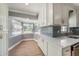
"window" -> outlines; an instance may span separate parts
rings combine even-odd
[[[23,26],[23,34],[28,33],[32,33],[33,31],[33,24],[31,23],[24,23]]]
[[[67,26],[62,26],[61,29],[62,34],[63,33],[67,33]]]
[[[22,33],[22,29],[21,22],[20,22],[16,20],[12,20],[12,36],[21,35]]]

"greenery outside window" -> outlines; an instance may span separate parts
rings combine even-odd
[[[23,23],[23,34],[29,33],[33,33],[33,23]]]

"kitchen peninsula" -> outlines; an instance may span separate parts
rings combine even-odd
[[[79,39],[69,38],[66,36],[59,37],[55,38],[53,38],[49,36],[44,35],[39,33],[36,33],[35,37],[36,35],[36,40],[38,43],[38,44],[44,53],[45,55],[50,56],[69,56],[74,55],[70,52],[72,52],[71,47],[73,45],[77,43],[79,44],[78,41],[79,43]]]

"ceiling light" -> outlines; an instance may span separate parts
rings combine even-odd
[[[29,3],[25,3],[25,5],[29,5]]]

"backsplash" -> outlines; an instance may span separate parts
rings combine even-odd
[[[41,33],[48,36],[52,37],[56,37],[61,36],[61,26],[57,26],[49,25],[51,26],[46,26],[41,28]]]

